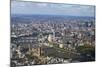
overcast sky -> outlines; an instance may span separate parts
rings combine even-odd
[[[77,5],[65,4],[61,4],[47,3],[41,3],[37,2],[39,3],[31,2],[25,2],[19,1],[21,2],[17,1],[12,1],[11,4],[11,14],[42,14],[57,15],[64,15],[79,16],[90,16],[94,17],[95,13],[95,7],[93,6],[86,5],[88,6],[81,5]]]

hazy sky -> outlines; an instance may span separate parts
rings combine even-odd
[[[11,14],[42,14],[57,15],[64,15],[79,16],[94,16],[95,14],[95,7],[94,6],[90,6],[78,5],[64,4],[60,4],[46,3],[40,3],[28,2],[24,2],[12,1],[11,4]]]

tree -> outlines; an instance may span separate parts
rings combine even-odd
[[[90,45],[85,45],[83,46],[78,46],[76,49],[79,54],[80,52],[80,58],[79,56],[78,60],[83,62],[86,61],[95,61],[95,47]]]

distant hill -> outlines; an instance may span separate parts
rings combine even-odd
[[[11,23],[31,23],[29,22],[40,20],[41,22],[45,21],[44,22],[49,20],[54,21],[62,22],[60,21],[64,20],[76,20],[74,19],[79,20],[89,20],[93,19],[94,21],[95,17],[81,16],[73,16],[59,15],[11,15]]]

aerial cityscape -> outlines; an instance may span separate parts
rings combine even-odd
[[[22,66],[42,65],[49,64],[64,64],[69,63],[86,62],[95,61],[95,6],[91,5],[85,5],[67,4],[63,4],[49,3],[31,2],[15,1],[11,1],[11,35],[10,54],[11,63],[11,67]]]

